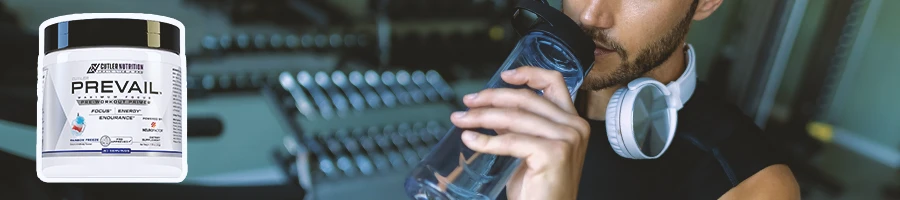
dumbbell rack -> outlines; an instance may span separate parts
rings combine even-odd
[[[319,134],[314,136],[304,136],[298,140],[310,154],[311,174],[315,180],[333,180],[375,175],[382,172],[395,172],[403,170],[415,165],[430,151],[430,147],[436,144],[447,131],[445,126],[436,121],[393,124],[382,126],[375,126],[364,129],[360,127],[350,131],[342,129],[332,133]]]
[[[254,71],[224,73],[206,74],[197,75],[191,74],[187,76],[187,88],[190,95],[187,97],[191,99],[203,97],[210,93],[225,92],[258,91],[267,85],[272,86],[277,85],[277,73],[269,72],[262,70],[256,70]]]
[[[513,48],[515,40],[510,27],[494,26],[483,30],[429,31],[411,31],[390,33],[390,66],[414,66],[423,64],[438,65],[453,63],[471,65],[489,63],[501,63],[506,54]],[[311,30],[292,33],[249,33],[227,34],[210,34],[204,37],[201,41],[202,52],[191,57],[196,59],[211,58],[218,58],[222,56],[264,53],[340,53],[351,57],[374,62],[378,53],[378,45],[375,33],[363,31],[321,31]]]
[[[370,48],[375,42],[370,34],[354,32],[325,32],[309,31],[300,34],[282,33],[246,33],[232,34],[210,35],[205,36],[201,41],[201,45],[206,53],[213,54],[227,52],[266,52],[289,51],[313,51],[322,50],[326,51],[335,50],[354,50]]]
[[[442,105],[456,111],[460,107],[453,91],[437,71],[414,71],[410,73],[405,70],[377,72],[371,70],[364,72],[355,71],[346,74],[341,71],[312,73],[304,71],[294,74],[287,71],[279,75],[277,85],[264,87],[263,91],[281,120],[282,124],[293,133],[285,137],[285,150],[276,150],[276,157],[287,176],[315,198],[318,187],[325,185],[365,179],[375,181],[390,175],[394,180],[398,176],[405,176],[412,167],[416,165],[445,134],[449,126],[444,115],[435,116],[427,106]],[[410,109],[411,116],[397,116],[397,110]],[[388,188],[402,186],[393,183]]]

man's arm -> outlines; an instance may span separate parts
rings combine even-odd
[[[800,199],[800,195],[799,186],[788,166],[782,164],[778,164],[767,167],[748,178],[724,194],[720,199],[730,200],[757,199]]]

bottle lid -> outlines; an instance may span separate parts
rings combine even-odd
[[[520,35],[524,35],[530,32],[538,31],[546,33],[558,39],[571,50],[578,61],[584,67],[583,71],[585,74],[589,73],[594,61],[594,51],[596,47],[592,38],[584,33],[580,26],[570,18],[560,11],[548,5],[546,1],[542,0],[521,0],[517,3],[515,12],[512,19],[512,25]]]
[[[156,49],[171,52],[177,54],[181,54],[180,39],[181,32],[177,26],[159,21],[135,19],[122,19],[102,18],[100,19],[90,19],[67,21],[54,24],[47,26],[44,30],[44,54],[48,54],[56,51],[79,48],[100,47],[130,47]]]

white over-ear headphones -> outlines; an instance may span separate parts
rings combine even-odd
[[[697,79],[693,46],[688,44],[686,53],[688,61],[685,72],[676,80],[666,85],[650,78],[639,78],[632,81],[625,87],[618,89],[612,96],[608,104],[606,112],[606,124],[608,140],[614,151],[622,157],[632,159],[655,159],[660,157],[668,148],[674,138],[677,122],[677,111],[681,109],[694,92]]]

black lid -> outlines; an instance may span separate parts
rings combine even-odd
[[[590,70],[594,61],[594,51],[596,47],[592,38],[584,33],[580,26],[570,18],[560,11],[552,7],[544,0],[520,0],[516,6],[516,10],[513,16],[512,25],[520,35],[524,35],[530,32],[539,31],[546,33],[555,37],[563,42],[573,53],[583,67],[583,71],[586,75]]]
[[[56,51],[75,48],[112,46],[146,48],[156,49],[180,54],[181,50],[180,43],[180,31],[178,27],[167,23],[149,20],[131,19],[87,19],[83,20],[78,20],[62,22],[47,26],[44,30],[44,54],[48,54]]]

